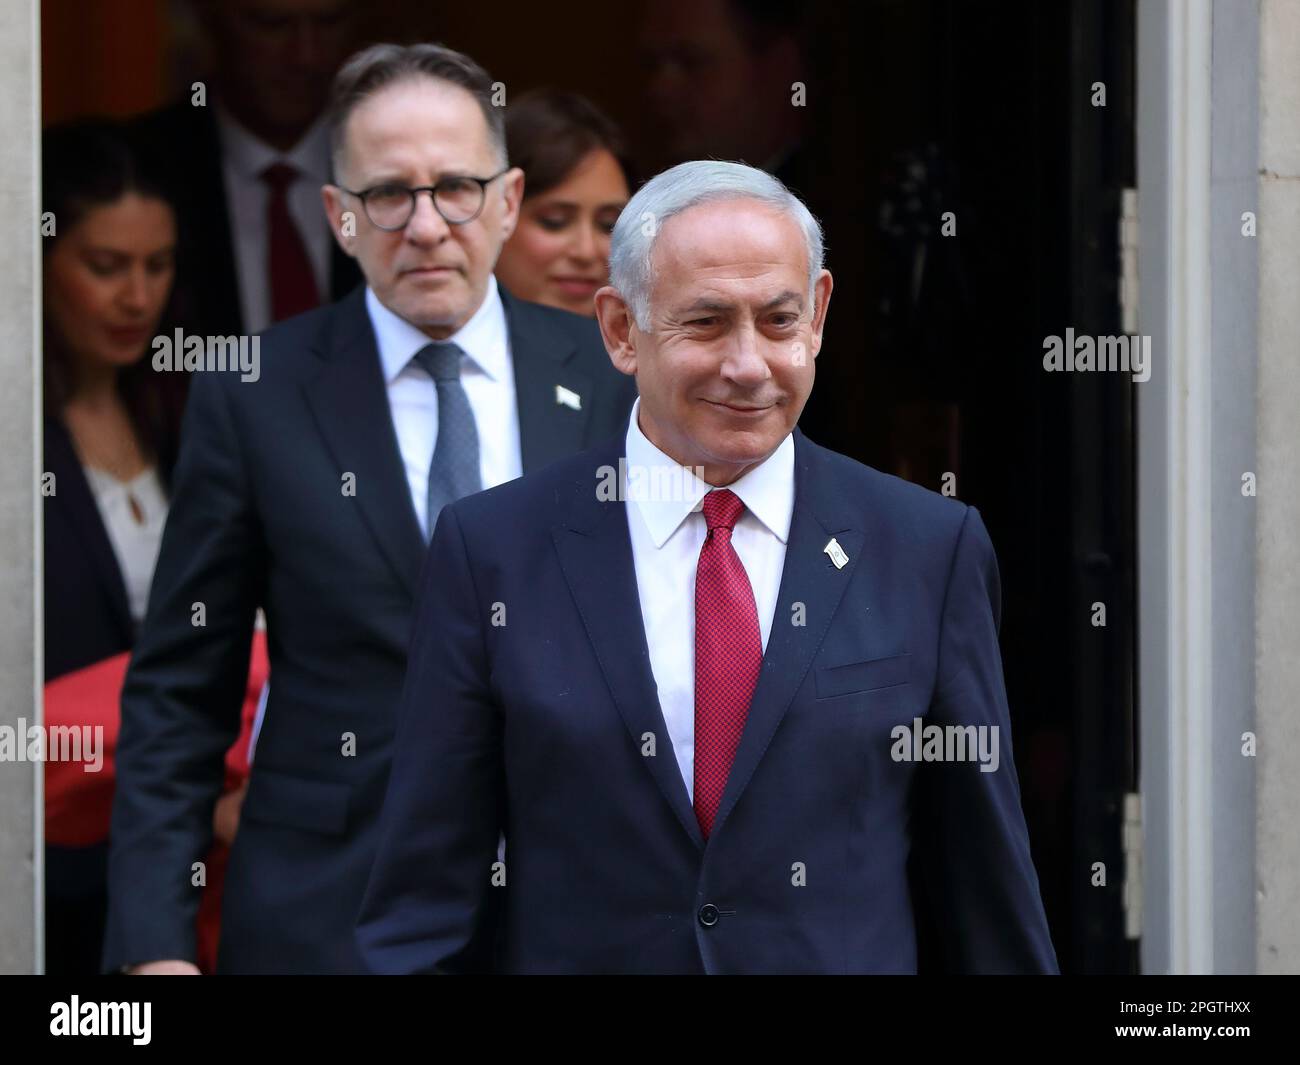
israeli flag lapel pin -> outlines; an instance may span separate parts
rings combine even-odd
[[[555,394],[556,403],[577,411],[581,411],[581,396],[577,393],[561,385],[557,384]]]
[[[832,537],[825,546],[823,550],[830,558],[838,570],[841,569],[848,563],[849,559],[847,555],[834,537]]]

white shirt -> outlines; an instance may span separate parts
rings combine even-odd
[[[638,425],[639,398],[632,409],[626,440],[627,469],[660,467],[682,472],[674,481],[684,487],[678,499],[629,498],[626,509],[642,616],[653,675],[658,687],[660,706],[687,792],[693,802],[695,647],[695,582],[698,559],[708,531],[701,500],[713,488],[677,463],[648,440]],[[746,505],[732,532],[731,542],[748,575],[754,595],[763,649],[767,647],[779,593],[794,503],[794,444],[789,434],[768,458],[727,487]]]
[[[482,304],[463,328],[448,338],[467,353],[461,364],[461,379],[475,419],[480,449],[480,473],[484,490],[522,475],[522,463],[512,356],[504,307],[492,275]],[[429,535],[427,490],[438,426],[437,389],[431,376],[411,359],[432,340],[384,305],[367,285],[366,306],[376,340],[393,424],[417,519],[426,539]],[[269,680],[258,702],[249,762],[262,726],[269,694]]]
[[[245,334],[263,332],[272,322],[267,215],[271,191],[260,176],[272,163],[283,162],[301,172],[287,190],[288,210],[304,245],[322,302],[329,302],[331,243],[333,239],[321,200],[320,187],[331,179],[328,125],[322,115],[289,152],[281,152],[258,140],[218,104],[215,113],[221,149],[223,178]]]
[[[482,487],[486,489],[521,476],[522,464],[514,373],[505,312],[495,280],[489,275],[488,289],[482,304],[466,324],[447,340],[458,345],[468,356],[461,362],[461,381],[474,416],[478,434]],[[393,422],[413,502],[422,532],[428,537],[427,486],[438,429],[437,385],[425,370],[411,359],[432,340],[417,328],[384,306],[368,286],[366,304],[376,339]]]
[[[167,498],[155,467],[148,468],[129,481],[120,481],[105,471],[86,465],[84,470],[106,530],[124,582],[131,617],[137,623],[143,620],[168,508]],[[133,497],[143,516],[143,522],[137,521],[130,502]]]

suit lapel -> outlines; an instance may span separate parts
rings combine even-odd
[[[55,474],[56,496],[66,509],[68,522],[92,562],[92,566],[109,607],[109,611],[123,638],[124,646],[134,642],[134,627],[122,573],[98,507],[68,432],[60,420],[52,418],[47,421],[45,429],[45,468]]]
[[[849,517],[818,449],[795,429],[795,505],[775,615],[759,679],[712,832],[716,835],[751,779],[824,640],[862,554],[865,536]],[[621,502],[599,502],[594,489],[597,468],[606,464],[616,469],[625,447],[621,440],[593,453],[592,483],[575,487],[570,520],[552,529],[561,565],[608,686],[634,743],[640,745],[646,732],[665,740],[668,735],[661,711],[643,627],[625,507]],[[675,757],[658,757],[641,759],[696,846],[704,845]],[[842,570],[836,567],[824,550],[833,536],[849,558]],[[789,624],[794,603],[804,603],[806,625]]]
[[[657,756],[640,759],[687,833],[700,849],[704,844],[673,750],[660,706],[643,626],[625,505],[623,501],[599,501],[596,491],[597,470],[606,464],[616,470],[625,444],[621,439],[593,452],[591,482],[574,486],[570,519],[552,529],[560,562],[606,682],[634,744],[641,748],[647,733],[655,737]]]
[[[747,785],[821,646],[858,563],[866,536],[853,524],[825,468],[823,454],[795,429],[795,505],[777,603],[763,663],[746,722],[715,821],[713,835],[718,833]],[[837,568],[824,550],[833,536],[849,558],[843,569]],[[806,625],[791,625],[793,604],[804,603]]]
[[[530,304],[513,297],[499,285],[507,322],[514,371],[523,473],[527,474],[582,449],[593,396],[591,377],[573,364],[576,342],[561,330],[547,314]]]
[[[378,546],[402,584],[414,594],[425,549],[397,441],[376,344],[364,301],[364,287],[360,287],[334,308],[317,338],[324,361],[322,372],[305,386],[306,398],[339,471],[356,474],[356,503]]]

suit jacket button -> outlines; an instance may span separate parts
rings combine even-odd
[[[701,925],[707,928],[717,924],[719,917],[719,910],[714,904],[704,904],[698,912],[698,919]]]

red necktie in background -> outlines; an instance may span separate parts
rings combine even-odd
[[[319,305],[319,293],[304,243],[288,209],[287,191],[299,174],[296,168],[286,163],[275,163],[265,169],[261,176],[269,190],[267,219],[269,252],[268,265],[271,296],[272,321],[278,321],[314,308]]]
[[[744,510],[744,503],[729,489],[708,492],[702,506],[709,531],[700,553],[696,577],[694,795],[694,807],[705,840],[710,835],[744,726],[760,671],[763,653],[754,595],[746,572],[731,543],[732,528]]]

